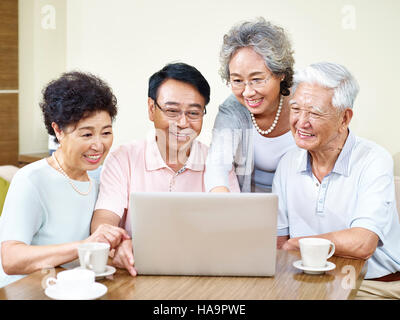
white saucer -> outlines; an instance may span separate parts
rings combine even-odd
[[[107,265],[105,271],[101,273],[95,273],[96,278],[109,276],[110,275],[114,274],[116,272],[116,268],[112,266]],[[74,269],[84,269],[80,266],[78,267]]]
[[[53,299],[60,300],[91,300],[99,298],[105,294],[108,290],[106,286],[100,283],[94,282],[91,286],[82,290],[81,288],[76,292],[68,292],[62,291],[55,285],[50,286],[45,289],[45,294],[49,297]]]
[[[328,271],[332,270],[336,268],[336,266],[334,263],[327,261],[327,263],[325,267],[318,268],[312,267],[307,267],[303,266],[302,261],[303,260],[299,260],[294,262],[293,261],[293,266],[296,268],[304,271],[304,273],[309,274],[321,274],[327,271]]]

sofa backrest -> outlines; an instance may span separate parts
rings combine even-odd
[[[4,166],[0,166],[0,177],[10,182],[12,178],[19,169],[18,167],[11,165],[2,165]]]
[[[399,219],[400,217],[400,176],[396,176],[394,177],[395,189],[395,195],[397,207],[397,211],[399,215]]]

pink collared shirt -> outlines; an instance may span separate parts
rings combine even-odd
[[[129,207],[130,196],[132,192],[205,192],[204,179],[205,163],[208,147],[194,139],[189,157],[186,163],[186,170],[180,173],[177,173],[167,166],[161,155],[154,137],[153,138],[134,142],[120,146],[108,155],[103,167],[100,180],[100,189],[95,209],[103,209],[111,211],[121,217],[121,222],[120,226],[125,228],[131,236],[130,210]],[[229,177],[230,188],[231,192],[240,192],[236,176],[232,170]],[[124,214],[125,210],[127,212],[125,220]]]

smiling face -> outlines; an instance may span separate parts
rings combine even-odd
[[[77,177],[88,170],[93,170],[99,167],[105,158],[113,142],[112,121],[108,112],[104,111],[99,111],[79,121],[78,123],[68,126],[61,130],[54,122],[52,125],[61,146],[56,152],[57,158],[61,166],[71,178]]]
[[[315,84],[301,83],[298,86],[292,98],[289,103],[291,109],[290,114],[290,127],[297,146],[312,152],[323,152],[329,150],[335,150],[342,147],[343,141],[343,137],[347,136],[347,128],[352,116],[351,109],[340,110],[332,105],[333,90],[324,88]]]
[[[243,88],[239,89],[232,88],[232,91],[240,103],[246,107],[250,112],[256,115],[261,115],[265,113],[274,113],[279,103],[280,95],[280,83],[282,80],[282,76],[279,77],[273,74],[267,67],[263,58],[250,47],[244,47],[236,51],[232,57],[229,63],[230,80],[231,82],[245,81],[245,82],[258,79],[269,79],[261,88],[255,88],[247,85]]]
[[[166,150],[173,151],[177,151],[184,147],[190,146],[194,139],[200,134],[203,122],[202,118],[196,121],[189,120],[183,113],[177,120],[171,120],[160,108],[164,110],[178,110],[187,111],[204,112],[205,104],[205,99],[194,86],[184,82],[172,79],[168,79],[158,88],[156,104],[160,107],[156,107],[154,99],[148,98],[148,105],[149,119],[154,122],[154,126],[156,130],[156,135],[159,146],[164,143]]]

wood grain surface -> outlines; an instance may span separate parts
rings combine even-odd
[[[276,276],[272,277],[215,277],[193,276],[142,276],[132,277],[124,270],[120,269],[112,276],[98,280],[108,287],[108,292],[100,299],[121,300],[131,299],[140,300],[190,300],[206,300],[210,299],[217,300],[262,300],[266,299],[281,300],[296,300],[300,299],[315,300],[337,300],[352,299],[355,295],[366,272],[366,265],[363,260],[347,259],[334,256],[328,260],[336,264],[336,268],[321,275],[308,275],[293,267],[293,262],[300,259],[299,252],[277,250]],[[44,281],[50,274],[43,271],[38,271],[10,285],[0,289],[0,299],[50,299],[45,295],[43,285]],[[57,267],[56,272],[63,270]]]
[[[0,94],[0,165],[18,165],[18,98],[18,94],[14,93],[8,93],[6,94]]]
[[[12,89],[13,90],[18,89],[18,0],[1,0],[0,3],[0,76],[0,90]]]

